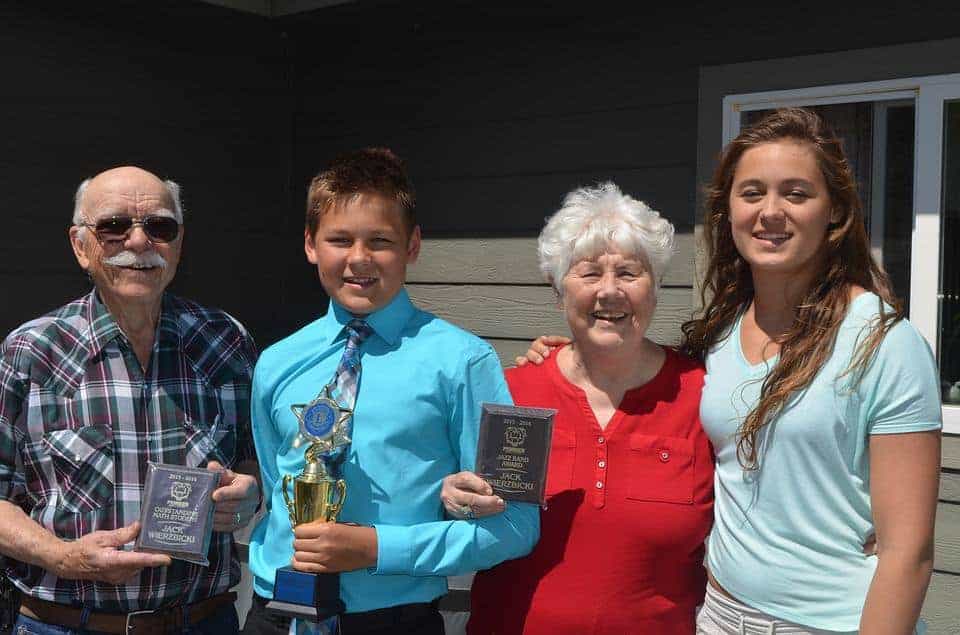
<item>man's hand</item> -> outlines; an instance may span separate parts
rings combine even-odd
[[[524,355],[515,358],[515,365],[519,367],[525,365],[528,361],[540,366],[550,354],[550,352],[556,348],[564,346],[573,342],[570,338],[564,336],[548,335],[542,335],[532,342],[530,347]]]
[[[297,570],[312,573],[329,573],[347,571],[377,566],[377,543],[376,530],[371,527],[320,521],[295,526],[295,531],[293,567]]]
[[[216,461],[209,461],[206,469],[222,472],[219,486],[212,494],[212,498],[215,504],[214,509],[214,521],[213,530],[223,532],[232,532],[244,527],[248,524],[255,514],[260,498],[260,491],[256,477],[248,474],[238,473],[225,468]]]
[[[75,541],[63,543],[64,549],[61,557],[56,564],[55,573],[59,578],[82,580],[93,580],[115,584],[121,584],[136,575],[144,568],[166,566],[171,565],[171,558],[165,555],[124,551],[119,550],[121,546],[135,539],[141,529],[138,521],[129,525],[112,531],[97,531],[90,533]]]
[[[458,473],[449,475],[442,480],[441,498],[445,509],[450,516],[457,519],[472,519],[504,512],[505,504],[502,498],[494,495],[491,486],[484,480],[471,471],[463,471]]]

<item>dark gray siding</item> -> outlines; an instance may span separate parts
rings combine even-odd
[[[685,229],[694,223],[699,70],[701,66],[926,40],[960,34],[960,5],[864,10],[855,3],[815,3],[798,12],[797,7],[772,4],[761,12],[731,4],[664,3],[624,10],[623,3],[416,3],[379,3],[349,4],[287,19],[296,56],[296,178],[303,180],[334,153],[360,145],[385,143],[408,158],[420,190],[424,227],[429,235],[534,235],[564,192],[578,185],[609,177],[646,199]]]
[[[297,223],[286,212],[290,158],[289,99],[281,38],[269,22],[221,8],[187,1],[158,3],[105,1],[94,3],[38,3],[4,2],[0,5],[0,57],[2,69],[0,188],[4,197],[4,223],[0,238],[0,287],[5,298],[0,327],[3,332],[84,292],[90,287],[75,261],[67,239],[74,190],[81,179],[118,164],[137,164],[182,184],[187,216],[183,261],[173,289],[203,303],[224,308],[243,320],[261,338],[279,336],[273,325],[283,299],[284,262],[293,247],[281,249],[288,225]]]

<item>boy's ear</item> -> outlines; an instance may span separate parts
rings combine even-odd
[[[307,260],[312,264],[317,264],[317,257],[314,238],[311,234],[308,228],[304,232],[304,248]]]
[[[419,225],[415,225],[408,240],[407,251],[407,264],[410,265],[416,262],[420,252],[421,246],[421,231]]]

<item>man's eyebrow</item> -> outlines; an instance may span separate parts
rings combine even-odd
[[[127,208],[113,208],[109,207],[96,211],[93,215],[94,218],[105,218],[127,216],[137,216],[140,214],[130,214]],[[164,207],[153,210],[146,214],[148,216],[167,216],[172,218],[176,218],[176,214],[170,209]]]
[[[127,208],[120,208],[106,207],[93,211],[95,212],[91,215],[96,218],[107,218],[117,216],[123,216],[127,215]]]

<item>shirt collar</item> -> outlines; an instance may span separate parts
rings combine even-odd
[[[96,356],[112,341],[123,334],[113,316],[100,298],[95,288],[88,296],[88,319],[90,350],[91,356]]]
[[[373,329],[374,333],[391,345],[395,344],[399,339],[403,329],[415,313],[415,309],[405,288],[401,288],[395,297],[384,307],[364,316],[355,316],[331,299],[327,318],[337,323],[337,334],[334,335],[334,340],[338,338],[347,324],[352,320],[357,318],[365,320]]]
[[[111,342],[116,339],[125,337],[116,320],[94,289],[88,296],[88,309],[87,314],[89,329],[89,352],[91,357],[95,357]],[[162,299],[161,312],[158,322],[157,332],[159,336],[159,341],[171,341],[179,345],[180,333],[177,323],[171,311],[169,294],[164,292]]]

